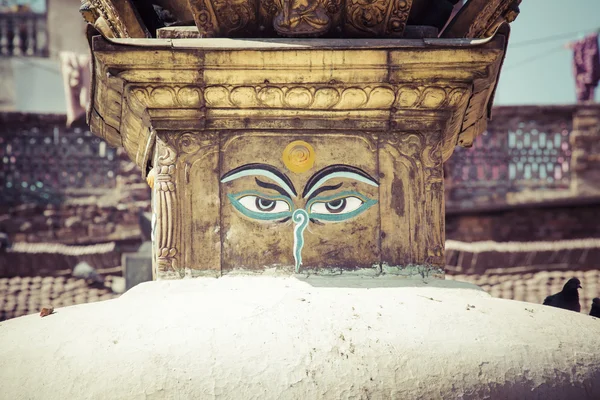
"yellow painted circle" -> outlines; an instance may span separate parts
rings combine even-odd
[[[287,145],[283,152],[283,156],[282,159],[287,169],[293,172],[300,173],[308,171],[313,167],[315,160],[315,153],[313,147],[305,141],[293,141]]]

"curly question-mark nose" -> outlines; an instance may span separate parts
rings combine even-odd
[[[302,254],[301,254],[304,243],[304,239],[303,234],[305,229],[308,225],[309,221],[309,217],[307,212],[303,209],[295,210],[292,216],[292,220],[295,224],[294,229],[294,248],[295,268],[295,272],[298,273],[299,269],[302,264]]]

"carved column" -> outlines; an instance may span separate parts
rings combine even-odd
[[[179,221],[177,217],[177,201],[176,190],[177,186],[176,177],[176,162],[177,154],[174,148],[170,146],[159,137],[156,142],[154,180],[153,211],[155,223],[154,232],[155,262],[155,275],[165,277],[172,275],[181,275],[178,249],[179,245]]]

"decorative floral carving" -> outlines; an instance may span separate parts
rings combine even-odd
[[[205,157],[218,151],[218,134],[214,132],[201,132],[185,131],[183,132],[173,132],[163,136],[163,139],[167,145],[173,149],[173,154],[177,154],[177,159],[180,165],[184,165],[183,175],[187,184],[189,181],[189,176],[190,168],[192,164],[201,160]]]
[[[234,36],[248,29],[254,29],[255,22],[257,17],[258,0],[235,0],[231,1],[223,0],[192,0],[189,2],[193,13],[195,21],[200,33],[203,37],[228,36]]]
[[[86,21],[87,22],[93,25],[106,36],[112,38],[126,38],[131,37],[125,25],[121,20],[118,13],[114,8],[110,1],[100,0],[84,0],[82,4],[80,11]]]
[[[276,0],[275,4],[278,6],[279,12],[275,17],[273,22],[275,30],[281,35],[293,37],[304,36],[318,36],[328,31],[331,24],[330,18],[326,12],[326,4],[320,0]]]
[[[224,0],[213,0],[213,5],[220,29],[220,35],[229,36],[249,28],[250,25],[253,25],[256,18],[256,13],[257,7],[256,0],[236,0],[232,1]]]
[[[194,153],[200,149],[201,145],[198,139],[197,135],[191,132],[187,132],[180,135],[175,139],[176,145],[179,151],[180,152],[188,154]]]
[[[307,109],[382,109],[390,107],[393,103],[395,98],[394,90],[389,87],[380,86],[372,88],[347,88],[323,87],[318,88],[297,86],[291,87],[278,87],[274,86],[256,87],[236,87],[214,86],[206,88],[204,98],[208,107],[223,108],[284,108]]]
[[[135,99],[145,106],[151,108],[170,108],[174,107],[193,108],[199,108],[202,104],[202,92],[200,88],[193,86],[135,86],[130,88],[130,92]]]
[[[365,32],[373,35],[377,35],[378,31],[377,27],[382,24],[385,18],[388,5],[385,0],[351,0],[348,5],[346,12],[348,22],[352,27],[361,32]]]
[[[211,0],[195,0],[189,2],[191,10],[192,10],[195,22],[201,36],[204,37],[215,37],[218,33],[218,24],[213,10]]]
[[[339,0],[205,0],[188,0],[196,23],[202,37],[226,37],[242,35],[261,36],[272,34],[271,25],[279,35],[290,37],[310,37],[328,35],[334,30],[336,35],[344,32],[348,35],[367,37],[402,37],[413,0],[348,0],[344,2]]]
[[[175,218],[176,203],[175,188],[176,154],[174,150],[168,146],[161,140],[157,138],[157,149],[162,153],[157,157],[156,176],[154,181],[155,199],[155,210],[159,210],[158,215],[156,231],[157,259],[157,267],[160,272],[178,271],[177,258],[178,253],[175,243],[175,227],[176,223]]]
[[[467,32],[461,36],[468,38],[485,38],[493,35],[498,26],[505,22],[513,22],[519,14],[519,5],[522,0],[489,0],[478,14],[478,18],[476,18],[468,28]]]
[[[464,88],[455,88],[435,86],[415,86],[407,85],[399,87],[396,99],[395,106],[399,108],[414,108],[437,109],[445,107],[457,107],[465,98],[468,93],[468,89]]]
[[[210,147],[211,148],[215,146],[216,134],[212,133],[204,132],[200,134],[196,132],[183,132],[169,135],[169,144],[171,144],[177,152],[179,158],[188,155],[192,155],[196,154],[201,150],[205,150]]]
[[[391,13],[387,28],[385,33],[391,36],[402,36],[405,29],[408,17],[412,4],[412,0],[401,0],[399,1],[394,1],[393,4]]]
[[[331,86],[317,87],[295,86],[218,86],[206,87],[203,93],[201,88],[194,86],[173,87],[167,86],[130,86],[131,97],[147,108],[199,108],[204,105],[215,108],[284,108],[321,110],[386,109],[390,107],[413,109],[437,109],[446,107],[455,108],[464,102],[469,92],[468,88],[456,88],[436,86],[390,85],[361,88],[355,87],[340,88]]]
[[[207,7],[203,6],[202,8],[198,9],[195,15],[196,19],[196,23],[199,29],[199,31],[202,36],[211,37],[215,35],[216,27],[216,22],[209,11]]]
[[[402,36],[405,28],[408,17],[412,4],[412,0],[351,0],[346,3],[346,13],[347,29],[352,33],[362,36]]]
[[[325,7],[328,14],[333,15],[337,14],[340,10],[341,6],[341,0],[326,0],[325,3]]]
[[[276,5],[274,0],[264,0],[260,2],[261,7],[262,7],[267,15],[272,17],[277,14],[279,10]]]

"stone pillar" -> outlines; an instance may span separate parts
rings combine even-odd
[[[578,105],[573,118],[573,131],[570,138],[572,148],[571,169],[571,188],[580,196],[600,195],[600,104]]]

